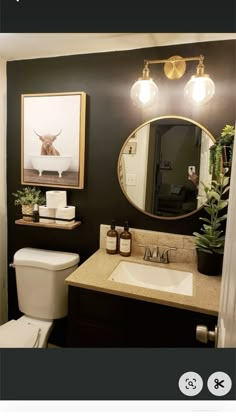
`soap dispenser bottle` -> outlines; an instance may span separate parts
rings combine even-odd
[[[108,230],[106,238],[106,252],[109,254],[116,254],[118,251],[118,233],[116,229],[115,228],[115,220],[112,220],[111,227],[110,225],[110,230]]]
[[[121,256],[125,256],[127,257],[131,255],[132,238],[132,234],[129,232],[129,228],[128,221],[125,221],[124,224],[124,229],[121,233],[120,235],[119,248],[119,252]]]

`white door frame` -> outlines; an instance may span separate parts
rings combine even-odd
[[[6,82],[6,61],[0,58],[0,325],[7,321],[7,205],[6,178],[6,108],[6,89],[7,91]]]
[[[233,157],[231,174],[229,198],[228,213],[227,218],[226,235],[224,255],[222,277],[220,297],[220,302],[218,320],[218,339],[216,345],[218,347],[231,347],[236,348],[236,152],[234,149]],[[234,147],[236,147],[236,143]]]

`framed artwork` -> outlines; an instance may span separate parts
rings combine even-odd
[[[86,92],[67,92],[65,93],[25,94],[21,94],[21,184],[56,187],[84,189],[85,132]]]

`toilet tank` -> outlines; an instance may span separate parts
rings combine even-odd
[[[33,248],[22,248],[15,253],[13,262],[16,272],[16,280],[18,303],[20,311],[26,315],[47,320],[51,320],[65,317],[68,312],[68,287],[65,283],[65,278],[77,268],[80,259],[79,254]]]

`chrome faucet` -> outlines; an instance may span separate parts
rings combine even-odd
[[[174,247],[169,247],[171,248],[164,249],[160,257],[160,262],[166,264],[168,264],[170,262],[169,259],[169,251],[178,249]]]
[[[143,259],[146,261],[150,261],[150,259],[152,256],[152,252],[149,245],[141,245],[140,243],[139,247],[141,247],[145,248]]]
[[[152,250],[151,257],[150,256],[149,261],[155,262],[159,262],[158,253],[159,255],[159,248],[155,245],[154,245]]]
[[[169,259],[169,251],[172,250],[176,250],[177,248],[172,247],[164,249],[160,255],[159,253],[159,249],[157,245],[152,246],[152,251],[150,245],[141,245],[141,244],[138,246],[146,248],[145,249],[143,259],[146,261],[161,263],[162,263],[166,264],[170,262]]]

